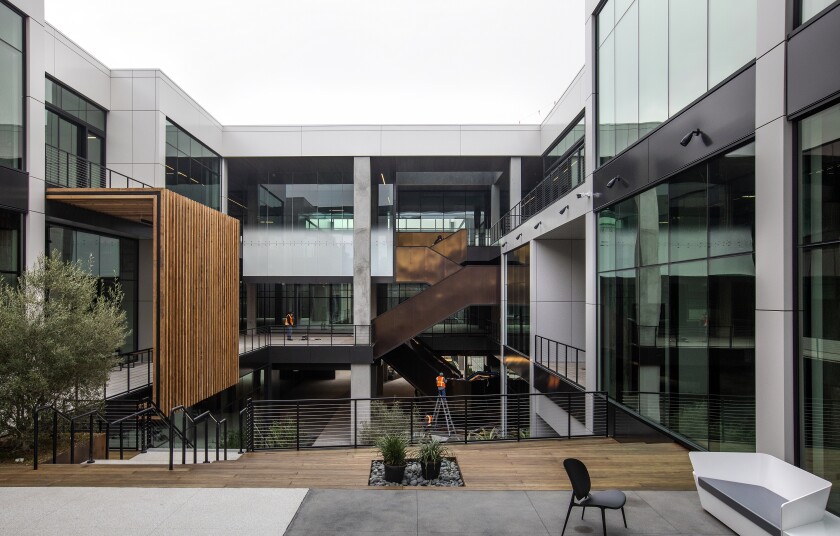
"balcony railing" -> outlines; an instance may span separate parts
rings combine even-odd
[[[306,325],[292,327],[290,336],[287,326],[278,325],[266,326],[242,330],[240,334],[239,350],[241,355],[272,346],[286,346],[290,347],[307,346],[368,346],[373,344],[373,328],[369,325],[356,325],[333,324],[329,325]]]
[[[45,173],[46,182],[51,186],[55,186],[71,188],[152,188],[147,184],[85,159],[52,146],[46,144]]]
[[[581,386],[585,386],[586,380],[586,367],[585,350],[540,336],[535,336],[535,345],[533,355],[534,362],[552,371]]]
[[[490,228],[490,243],[495,244],[504,236],[515,229],[584,182],[584,174],[582,146],[576,149],[554,169],[516,205]]]

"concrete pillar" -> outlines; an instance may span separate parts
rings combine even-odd
[[[522,193],[522,165],[520,157],[511,157],[510,162],[510,201],[510,206],[506,208],[506,211],[514,207],[521,201]]]
[[[256,305],[257,285],[253,283],[246,283],[246,328],[251,329],[256,328],[256,315],[257,309]]]
[[[45,253],[46,222],[45,217],[45,96],[45,32],[43,20],[43,8],[36,13],[27,13],[31,16],[25,19],[26,33],[26,52],[25,56],[26,68],[25,123],[25,165],[29,175],[29,192],[28,211],[25,218],[23,249],[24,253],[24,268],[31,268],[35,263],[39,255]]]
[[[358,325],[370,325],[372,308],[371,303],[371,166],[369,157],[355,157],[354,162],[354,209],[353,264],[353,324]]]
[[[498,183],[496,183],[491,186],[491,199],[490,220],[489,225],[491,226],[498,222],[502,215],[500,210],[501,194],[501,189]]]
[[[263,370],[263,400],[272,400],[275,398],[273,392],[273,378],[274,372],[273,367],[269,366]]]
[[[792,25],[788,19],[785,0],[768,0],[758,12],[757,27],[756,96],[756,132],[755,136],[756,186],[755,256],[756,260],[756,356],[755,363],[756,401],[756,451],[774,455],[789,462],[794,462],[794,350],[796,346],[793,286],[795,249],[792,244],[794,229],[792,195],[793,146],[792,137],[793,126],[785,117],[784,89],[785,85],[785,35]]]
[[[228,170],[227,159],[222,159],[221,165],[220,184],[221,198],[220,209],[224,214],[228,214],[228,193],[229,189]],[[164,159],[165,157],[165,151],[164,153]]]
[[[353,399],[351,410],[353,417],[351,424],[351,442],[357,437],[356,430],[366,422],[370,420],[370,401],[366,399],[372,398],[374,394],[373,389],[376,374],[374,365],[363,363],[361,364],[351,364],[350,382],[351,386],[350,398]]]

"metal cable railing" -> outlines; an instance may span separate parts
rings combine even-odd
[[[370,346],[374,343],[373,329],[372,325],[359,325],[330,324],[326,325],[313,325],[293,326],[290,332],[288,326],[276,325],[258,327],[240,331],[239,351],[240,355],[249,353],[270,346],[286,346],[290,347],[305,346]]]
[[[544,394],[535,393],[497,395],[450,396],[446,398],[446,414],[438,397],[370,399],[250,400],[239,417],[245,429],[247,450],[300,449],[326,447],[357,447],[373,445],[378,437],[386,433],[400,433],[415,443],[430,435],[448,442],[471,443],[481,441],[516,441],[535,439],[606,436],[608,428],[607,394],[599,392],[560,392]]]
[[[547,369],[557,373],[578,385],[584,386],[586,382],[586,369],[585,350],[540,336],[535,336],[535,342],[533,354],[533,361]]]
[[[51,186],[55,186],[71,188],[152,188],[148,184],[112,170],[102,165],[87,160],[83,158],[50,145],[46,145],[45,172],[45,180]]]
[[[152,384],[152,373],[153,348],[149,348],[130,352],[122,353],[117,356],[118,362],[111,372],[108,380],[103,388],[103,399],[111,398],[124,395],[147,387]]]
[[[538,184],[522,198],[520,202],[504,215],[490,229],[490,243],[495,244],[504,236],[515,229],[584,182],[583,149],[582,144],[578,149],[573,151]]]

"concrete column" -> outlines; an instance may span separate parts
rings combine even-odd
[[[491,200],[490,223],[491,226],[498,222],[502,215],[500,209],[501,193],[501,189],[498,183],[496,183],[491,186]]]
[[[350,382],[351,386],[350,398],[353,399],[351,410],[353,414],[351,434],[350,442],[356,437],[356,430],[366,422],[370,420],[370,401],[365,399],[373,398],[374,392],[374,381],[376,373],[373,365],[363,363],[361,364],[351,364]]]
[[[220,186],[221,198],[220,209],[224,214],[228,214],[228,193],[229,189],[228,170],[227,160],[223,158],[221,163]],[[165,159],[165,152],[164,157]]]
[[[257,291],[256,284],[252,283],[246,283],[246,328],[251,329],[256,328],[256,297]]]
[[[793,245],[793,149],[792,136],[793,126],[785,117],[784,89],[785,85],[785,36],[791,25],[787,19],[786,0],[770,0],[758,11],[757,28],[756,95],[756,182],[755,256],[756,260],[756,357],[755,361],[756,403],[756,451],[775,455],[789,462],[794,462],[794,349],[797,343],[794,337],[794,306],[793,286],[795,249]]]
[[[26,74],[27,80],[25,102],[25,165],[29,175],[29,192],[28,211],[25,217],[24,239],[23,243],[24,259],[24,269],[33,267],[39,255],[45,253],[46,222],[45,217],[45,102],[45,31],[43,23],[43,8],[36,13],[29,12],[30,17],[25,19],[26,33]]]
[[[263,370],[263,399],[268,400],[274,400],[273,389],[273,368],[270,366]]]
[[[511,157],[510,162],[510,206],[505,209],[506,211],[514,207],[521,201],[522,193],[522,166],[520,157]]]
[[[358,325],[370,325],[372,308],[371,303],[371,166],[369,157],[355,157],[354,162],[354,220],[353,243],[353,324]]]

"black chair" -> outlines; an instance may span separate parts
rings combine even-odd
[[[591,481],[587,468],[580,460],[569,458],[562,462],[572,485],[573,490],[569,506],[561,535],[563,536],[571,512],[573,507],[583,507],[582,520],[584,516],[586,507],[600,507],[603,527],[603,535],[607,536],[605,516],[605,509],[621,509],[625,528],[627,528],[624,506],[627,498],[623,492],[616,490],[612,490],[597,492],[591,492]]]

